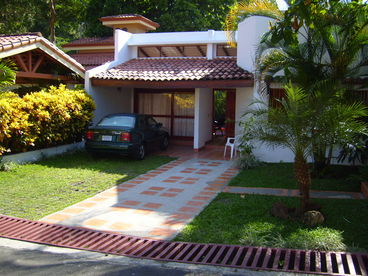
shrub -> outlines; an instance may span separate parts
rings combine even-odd
[[[92,118],[95,107],[94,103],[91,97],[82,90],[68,90],[64,84],[57,87],[52,86],[47,90],[43,90],[25,95],[23,98],[12,92],[0,93],[0,155],[5,152],[10,152],[14,153],[43,148],[80,141],[81,141],[84,134]]]

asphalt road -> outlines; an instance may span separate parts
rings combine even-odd
[[[24,275],[28,276],[39,275],[55,276],[62,275],[81,275],[85,276],[94,275],[100,275],[113,276],[117,275],[148,276],[206,276],[238,276],[242,275],[253,276],[261,276],[296,275],[301,276],[301,274],[285,273],[260,271],[242,270],[238,270],[227,268],[208,266],[191,265],[169,262],[160,262],[149,260],[124,257],[84,251],[46,246],[0,238],[0,276],[19,276]]]

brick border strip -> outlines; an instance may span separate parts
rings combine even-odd
[[[171,261],[185,263],[220,266],[243,269],[265,270],[289,272],[308,273],[323,275],[357,275],[368,276],[368,254],[360,253],[336,252],[323,252],[308,250],[304,250],[258,247],[215,244],[202,244],[183,242],[173,242],[151,239],[95,230],[79,227],[73,227],[47,223],[0,215],[0,237],[20,240],[55,246],[99,252],[107,254],[119,255],[131,257],[151,259],[161,261]]]

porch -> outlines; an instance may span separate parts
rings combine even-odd
[[[87,90],[95,100],[97,107],[95,114],[96,121],[108,114],[115,113],[139,113],[151,115],[167,129],[172,139],[181,140],[191,144],[194,151],[199,151],[213,140],[215,115],[214,100],[214,91],[224,91],[226,95],[226,111],[222,122],[226,130],[222,135],[232,137],[238,132],[237,124],[244,112],[244,108],[249,104],[249,100],[253,97],[253,75],[237,66],[236,59],[230,58],[217,58],[212,60],[195,58],[172,59],[168,58],[150,59],[141,59],[137,58],[126,62],[107,70],[88,77],[89,81],[85,84]],[[88,71],[88,75],[93,72]]]

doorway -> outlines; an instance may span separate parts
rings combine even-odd
[[[214,144],[223,144],[227,137],[234,137],[235,133],[235,118],[236,96],[236,89],[214,89],[213,94],[214,92],[214,100],[213,107],[214,111],[213,122],[213,136]]]

